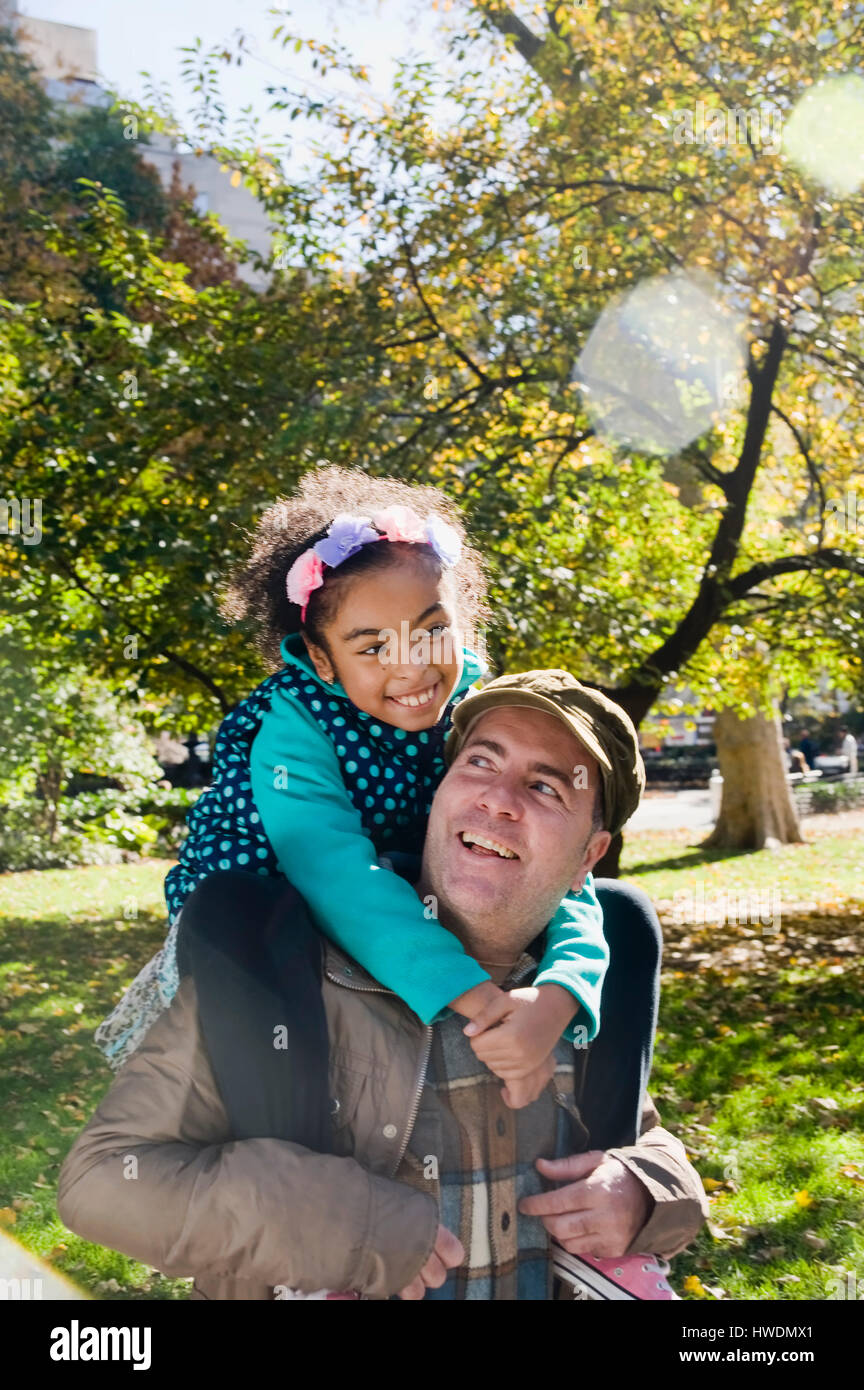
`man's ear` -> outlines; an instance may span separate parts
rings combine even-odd
[[[309,641],[304,632],[303,638],[310,660],[319,678],[331,685],[335,680],[335,672],[331,661],[324,648]]]
[[[587,875],[598,861],[604,856],[611,843],[612,837],[608,831],[601,830],[594,833],[588,841],[579,870],[571,885],[571,891],[578,893],[583,889]]]

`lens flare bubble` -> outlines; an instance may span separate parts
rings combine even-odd
[[[599,317],[578,360],[573,382],[581,388],[592,426],[599,437],[649,453],[667,455],[676,452],[720,422],[735,407],[745,365],[742,335],[731,314],[718,298],[708,277],[678,271],[652,278],[607,306]]]
[[[855,192],[864,181],[864,79],[851,74],[821,82],[807,90],[796,104],[785,124],[783,139],[784,151],[790,162],[803,174],[836,195],[847,196]]]

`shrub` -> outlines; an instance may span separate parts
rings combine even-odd
[[[181,841],[186,813],[197,797],[198,791],[149,787],[142,790],[109,790],[62,798],[59,802],[57,832],[52,841],[46,831],[43,804],[33,798],[13,800],[0,808],[0,871],[8,871],[116,863],[143,856],[174,856]]]
[[[833,813],[848,809],[852,809],[864,803],[864,779],[857,780],[814,783],[801,788],[802,799],[809,801],[809,810],[811,814],[824,813]]]

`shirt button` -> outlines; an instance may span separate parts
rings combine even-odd
[[[506,1232],[508,1230],[510,1223],[510,1213],[505,1211],[502,1216],[501,1220],[501,1224],[502,1230]]]
[[[345,965],[344,970],[344,974],[350,977],[353,975],[353,971],[351,967]]]
[[[384,1126],[383,1131],[384,1137],[391,1140],[395,1138],[398,1132],[396,1126],[392,1123]]]
[[[335,1115],[338,1113],[341,1107],[339,1099],[335,1097],[331,1099],[331,1114]]]

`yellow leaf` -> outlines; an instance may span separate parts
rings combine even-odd
[[[806,1188],[795,1194],[795,1199],[796,1205],[802,1208],[808,1208],[814,1204],[814,1200],[810,1195]]]
[[[699,1297],[706,1297],[707,1295],[700,1279],[697,1275],[690,1275],[685,1278],[683,1287],[685,1292],[697,1295]]]
[[[17,1213],[10,1207],[0,1208],[0,1225],[11,1226],[17,1222]]]
[[[702,1181],[705,1191],[709,1193],[723,1186],[723,1182],[710,1178],[704,1178]]]
[[[232,186],[236,187],[240,184],[241,180],[241,174],[239,170],[235,170],[232,174],[230,182]]]

